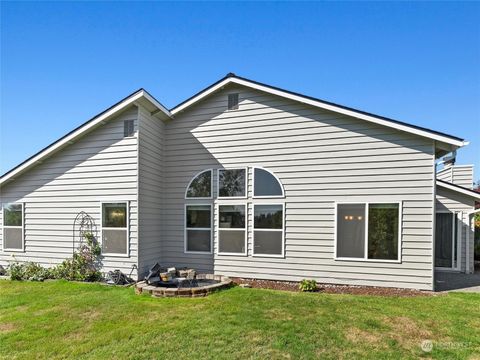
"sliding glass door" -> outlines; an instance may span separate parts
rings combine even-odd
[[[435,267],[441,269],[455,270],[458,266],[458,252],[457,229],[457,218],[455,213],[450,212],[436,213],[436,232],[435,255]]]

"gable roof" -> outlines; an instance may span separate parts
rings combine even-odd
[[[316,98],[293,92],[248,79],[229,73],[223,78],[194,95],[176,106],[170,110],[173,116],[186,109],[218,90],[229,84],[237,84],[275,95],[324,109],[371,122],[424,137],[455,147],[449,151],[469,144],[464,139],[422,127],[355,109]]]
[[[82,136],[88,131],[104,123],[121,111],[125,109],[129,106],[137,102],[147,106],[160,117],[171,118],[171,113],[157,100],[145,90],[141,88],[121,100],[71,131],[56,141],[41,150],[18,165],[4,174],[0,178],[0,185],[9,180],[13,180],[15,176],[19,175],[31,167],[42,162],[46,158],[52,155],[66,146],[70,144]]]
[[[476,199],[478,201],[480,201],[480,193],[470,189],[448,182],[442,180],[436,179],[436,185],[445,189],[451,190]]]
[[[34,166],[76,140],[92,129],[110,119],[116,114],[136,102],[147,106],[153,115],[163,119],[171,119],[177,114],[200,101],[214,92],[231,83],[237,84],[282,97],[342,114],[428,138],[436,141],[435,145],[441,149],[441,155],[468,144],[465,140],[454,136],[373,114],[341,105],[293,92],[237,76],[232,72],[221,79],[169,110],[166,108],[143,88],[139,89],[92,118],[35,154],[17,166],[3,174],[0,178],[0,185],[12,179],[21,173]]]

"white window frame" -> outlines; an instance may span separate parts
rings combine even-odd
[[[334,239],[334,260],[339,261],[369,262],[392,263],[402,263],[402,245],[403,229],[402,225],[403,205],[403,201],[370,201],[368,202],[335,202]],[[369,205],[372,204],[399,204],[398,212],[399,211],[398,237],[397,241],[398,241],[397,249],[398,249],[397,259],[368,259],[368,237]],[[338,205],[365,205],[365,227],[364,256],[363,258],[337,257],[338,229]]]
[[[217,247],[217,255],[240,256],[247,256],[248,252],[248,204],[245,202],[221,202],[216,204],[216,210],[217,216],[216,237],[218,246]],[[245,234],[244,239],[245,245],[244,247],[245,251],[236,253],[232,252],[220,252],[220,231],[239,231],[243,228],[220,228],[220,213],[219,206],[243,206],[245,210],[245,225],[243,229]]]
[[[264,203],[253,203],[252,223],[252,257],[264,257],[281,258],[285,258],[285,221],[286,217],[285,210],[285,202],[266,202]],[[282,205],[282,229],[265,229],[261,228],[257,229],[255,227],[255,206],[261,206]],[[255,231],[271,231],[282,232],[282,254],[255,254]]]
[[[462,212],[445,210],[440,210],[435,212],[435,218],[437,213],[443,213],[452,214],[452,249],[452,267],[439,267],[435,266],[435,270],[443,271],[448,272],[457,272],[461,271],[461,267],[462,265],[461,261],[462,257],[461,253],[462,235],[463,230],[462,226]],[[457,260],[454,256],[455,252],[455,236],[457,241]],[[457,265],[455,268],[453,265],[456,259]],[[434,264],[436,259],[434,253]],[[436,240],[436,233],[435,235],[435,242]]]
[[[211,203],[188,203],[190,204],[185,204],[184,209],[184,217],[183,221],[184,225],[184,254],[213,254],[213,233],[214,229],[213,224],[213,207]],[[187,227],[187,206],[210,206],[210,228],[191,228]],[[210,230],[210,251],[206,252],[207,251],[191,251],[187,250],[187,230],[201,230],[205,231]]]
[[[194,175],[186,187],[184,199],[187,200],[205,200],[209,199],[209,200],[213,199],[214,194],[213,193],[213,185],[214,181],[213,176],[214,174],[213,169],[207,169],[199,172]],[[187,197],[188,191],[193,181],[199,176],[206,172],[210,172],[211,176],[211,178],[210,197]]]
[[[252,168],[252,198],[255,199],[268,199],[281,198],[285,198],[285,193],[283,185],[279,178],[271,171],[265,168],[259,166],[255,166],[253,167]],[[271,174],[277,181],[281,189],[282,193],[282,195],[265,195],[255,196],[255,169],[260,169],[265,171]]]
[[[217,199],[225,200],[246,199],[248,198],[248,175],[249,177],[248,171],[248,167],[236,167],[234,168],[218,168],[217,171]],[[219,187],[220,171],[222,171],[223,170],[244,170],[245,172],[245,195],[243,196],[228,197],[220,196],[220,185]]]
[[[129,201],[121,200],[108,200],[100,202],[100,232],[101,240],[100,244],[101,250],[101,255],[111,257],[121,257],[126,258],[130,257],[130,208],[129,210],[130,203]],[[119,230],[121,229],[126,229],[126,239],[127,243],[126,246],[126,254],[114,253],[107,253],[103,252],[103,230]],[[122,204],[126,204],[126,228],[112,227],[103,227],[103,205],[106,204],[117,204],[115,203]]]
[[[22,202],[12,202],[10,203],[6,203],[2,205],[2,245],[3,251],[8,252],[25,252],[25,204]],[[11,204],[20,204],[22,207],[22,225],[20,226],[9,226],[5,225],[5,218],[4,209],[6,205],[10,205]],[[22,241],[22,247],[21,249],[13,248],[6,248],[5,245],[5,229],[7,228],[17,229],[21,229]]]

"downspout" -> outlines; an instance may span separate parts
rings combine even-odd
[[[433,203],[432,226],[432,291],[435,291],[435,248],[436,228],[436,173],[437,165],[435,155],[436,142],[434,140],[433,143],[433,197]]]

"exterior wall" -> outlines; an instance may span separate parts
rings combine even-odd
[[[180,114],[166,125],[165,170],[165,209],[163,236],[163,260],[170,265],[186,265],[230,276],[298,281],[304,278],[313,278],[321,282],[330,283],[433,289],[433,233],[434,167],[433,141],[298,103],[246,88],[231,88],[227,87]],[[252,199],[248,199],[248,256],[216,255],[216,233],[214,240],[214,255],[184,254],[184,195],[187,184],[195,174],[207,168],[256,166],[262,166],[274,172],[283,184],[286,192],[285,258],[252,257]],[[389,263],[334,260],[334,244],[335,202],[362,202],[403,201],[401,263]],[[240,110],[226,112],[228,92],[239,92]],[[216,187],[216,172],[213,181]]]
[[[129,275],[132,266],[137,264],[137,137],[124,138],[123,119],[137,119],[137,107],[132,107],[62,150],[0,189],[0,203],[24,202],[25,252],[11,252],[3,250],[2,234],[0,232],[0,264],[5,265],[14,258],[18,261],[34,261],[46,266],[54,265],[71,256],[73,249],[73,229],[74,219],[80,211],[84,211],[93,217],[99,231],[101,224],[101,201],[129,201],[130,229],[130,257],[107,257],[103,259],[104,271],[120,269]],[[4,225],[2,215],[0,211],[0,224]],[[137,120],[134,126],[137,130]]]
[[[140,106],[139,111],[139,236],[140,240],[139,245],[139,272],[140,276],[146,273],[151,266],[157,262],[161,262],[162,232],[161,220],[162,222],[163,190],[163,179],[164,175],[163,168],[164,144],[165,140],[164,135],[164,123],[160,120],[151,116],[149,112]]]
[[[474,237],[472,232],[468,225],[468,217],[467,213],[474,209],[474,201],[469,197],[450,190],[439,187],[437,187],[437,197],[436,212],[443,212],[447,211],[460,213],[459,218],[461,222],[460,252],[461,256],[461,266],[460,268],[462,272],[466,272],[466,246],[469,246],[469,253],[470,261],[469,272],[473,272],[474,268],[474,263],[473,259],[474,255]],[[467,244],[467,231],[470,232],[469,244]]]
[[[473,189],[473,165],[455,165],[453,166],[449,166],[441,170],[437,174],[437,178],[441,180],[445,181],[464,187],[468,189]]]

